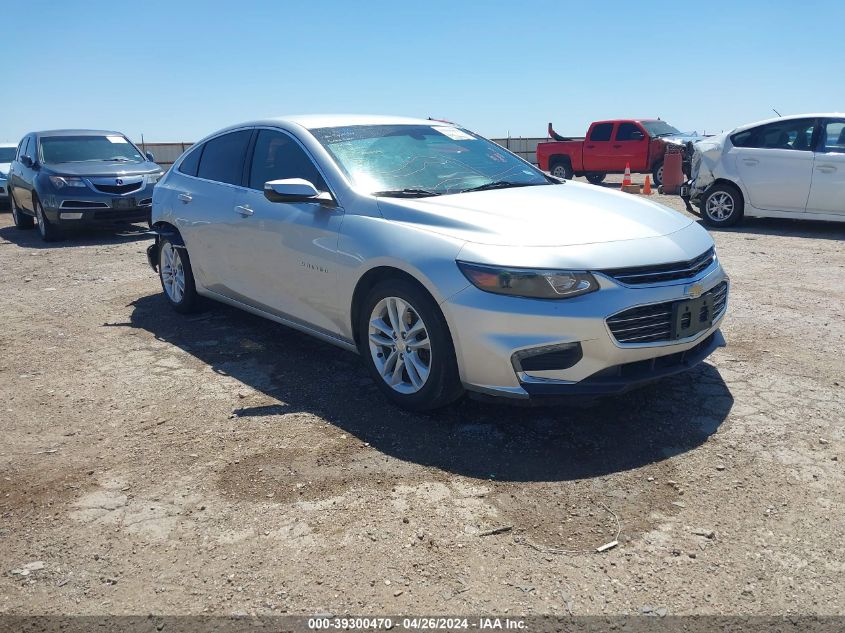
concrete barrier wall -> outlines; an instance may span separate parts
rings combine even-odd
[[[161,142],[138,144],[145,151],[153,152],[157,163],[168,169],[193,143],[189,142],[179,142],[165,143]],[[530,138],[516,137],[514,138],[500,138],[491,140],[536,165],[536,147],[539,142],[547,141],[547,138]]]

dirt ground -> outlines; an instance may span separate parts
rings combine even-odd
[[[720,256],[734,283],[724,330],[729,345],[692,372],[595,405],[529,409],[466,400],[433,416],[410,415],[394,409],[380,397],[355,356],[273,323],[217,304],[190,318],[169,311],[144,254],[148,237],[139,232],[100,232],[45,246],[34,231],[16,231],[3,211],[0,224],[0,613],[12,614],[431,614],[845,614],[845,225],[752,220],[737,230],[713,232]],[[614,540],[619,529],[619,546],[600,554],[594,548]],[[681,210],[679,198],[655,197]]]

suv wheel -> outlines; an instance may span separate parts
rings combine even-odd
[[[20,210],[16,205],[14,197],[10,191],[9,193],[10,207],[15,227],[20,230],[26,230],[34,228],[34,218]]]
[[[459,377],[453,344],[444,318],[436,304],[427,293],[408,281],[397,279],[380,282],[368,294],[363,302],[358,325],[359,351],[374,381],[387,398],[404,409],[415,411],[429,410],[442,407],[457,399],[463,392]]]
[[[181,313],[190,313],[197,307],[198,297],[196,292],[194,278],[187,251],[183,246],[175,244],[165,237],[160,240],[159,251],[159,263],[158,267],[161,284],[166,298],[173,309]]]
[[[718,184],[710,189],[701,201],[702,218],[706,224],[712,227],[729,227],[738,224],[742,219],[744,212],[744,202],[738,189],[731,184]]]
[[[40,236],[44,242],[51,242],[59,240],[61,237],[61,232],[59,228],[48,220],[39,199],[34,199],[35,217]]]

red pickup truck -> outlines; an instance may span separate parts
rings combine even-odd
[[[628,163],[632,173],[651,173],[655,185],[662,185],[662,172],[666,143],[684,144],[699,137],[685,135],[661,120],[645,119],[620,119],[591,123],[585,138],[568,138],[557,134],[549,122],[549,136],[554,140],[538,144],[536,152],[539,167],[560,178],[570,179],[574,176],[584,176],[595,185],[602,182],[608,173],[623,173]]]

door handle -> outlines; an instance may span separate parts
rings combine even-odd
[[[748,165],[756,165],[760,162],[759,161],[758,159],[750,158],[745,158],[744,157],[743,162]]]
[[[816,167],[817,170],[822,172],[823,173],[832,173],[838,170],[837,169],[834,165],[820,165]]]
[[[234,208],[234,212],[238,213],[244,217],[253,216],[254,212],[249,206],[243,205],[239,205]]]
[[[595,145],[586,145],[585,147],[588,149],[594,149],[595,147]]]
[[[192,197],[190,194],[186,193],[181,193],[176,197],[182,202],[186,204],[191,202],[192,201]]]
[[[620,144],[615,144],[614,143],[613,148],[618,149],[622,147],[622,145]]]

